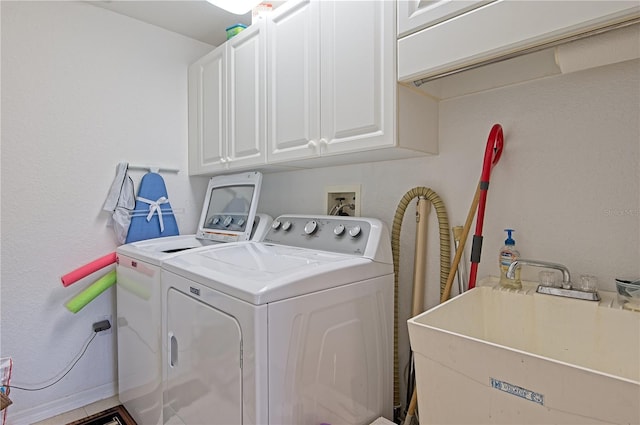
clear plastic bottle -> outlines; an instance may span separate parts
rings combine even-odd
[[[500,285],[507,288],[520,289],[522,285],[520,277],[520,268],[516,269],[515,274],[515,279],[511,279],[507,278],[506,274],[511,263],[520,257],[520,253],[515,247],[515,241],[512,236],[513,229],[504,229],[507,233],[507,239],[505,240],[505,244],[500,251],[499,256],[500,278]]]

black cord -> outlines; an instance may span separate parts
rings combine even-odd
[[[10,389],[14,389],[26,391],[39,391],[50,387],[54,385],[64,378],[75,366],[78,362],[83,356],[91,343],[96,336],[98,332],[94,332],[90,339],[86,343],[79,356],[62,376],[58,379],[52,383],[42,387],[36,388],[28,388],[12,385],[6,385],[5,387]]]

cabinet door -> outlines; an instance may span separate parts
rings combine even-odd
[[[322,89],[321,108],[321,151],[323,155],[343,152],[365,150],[395,144],[395,48],[394,2],[372,0],[368,1],[350,1],[320,2],[321,16],[321,85]]]
[[[399,38],[410,33],[438,23],[490,2],[490,0],[400,0],[397,3],[398,28],[397,32]]]
[[[268,113],[268,136],[269,162],[312,157],[318,155],[317,143],[320,137],[320,110],[319,5],[317,1],[306,0],[296,1],[291,0],[280,7],[268,23],[269,44],[268,49],[269,74],[268,87],[269,104]]]
[[[456,18],[425,29],[398,40],[398,81],[409,82],[419,78],[435,77],[481,64],[498,60],[503,57],[536,48],[587,32],[636,18],[640,13],[640,3],[636,1],[615,1],[611,0],[593,1],[584,0],[562,1],[504,1],[500,0],[473,10]]]
[[[233,168],[265,164],[266,126],[266,56],[265,49],[266,39],[264,22],[251,26],[227,42],[228,102],[228,147],[227,152],[229,164],[229,168]]]
[[[189,144],[189,171],[191,175],[220,170],[226,168],[226,96],[225,46],[221,46],[189,67],[189,132],[188,136]]]

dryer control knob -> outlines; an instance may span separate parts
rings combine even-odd
[[[241,226],[245,224],[245,220],[244,218],[240,218],[238,221],[238,225]]]
[[[226,228],[227,227],[233,222],[233,218],[231,216],[227,216],[224,220],[223,224]]]
[[[341,224],[340,224],[336,226],[333,231],[336,236],[339,236],[343,234],[345,230],[345,226]]]
[[[277,220],[274,220],[272,223],[271,228],[275,230],[276,230],[281,227],[281,222]]]
[[[361,230],[360,226],[355,226],[350,229],[349,230],[349,235],[354,238],[360,235],[361,231]]]
[[[312,221],[307,222],[304,228],[304,232],[308,235],[310,235],[314,233],[317,229],[317,222],[314,220],[310,220]]]
[[[285,221],[282,226],[282,229],[285,231],[289,231],[291,229],[292,225],[293,224],[289,221]]]

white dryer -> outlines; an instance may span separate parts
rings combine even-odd
[[[172,424],[269,424],[273,425],[368,424],[380,416],[391,418],[393,381],[393,267],[388,228],[376,218],[286,215],[276,219],[262,242],[239,242],[212,249],[203,248],[167,260],[162,267],[163,336],[165,349],[163,365],[165,422]]]
[[[119,399],[138,424],[162,424],[161,318],[160,268],[163,261],[192,249],[207,246],[220,246],[222,242],[231,242],[250,239],[261,240],[269,229],[272,219],[267,215],[256,213],[262,178],[261,172],[249,172],[240,174],[214,177],[210,179],[196,234],[175,236],[140,241],[120,246],[117,250],[116,272],[118,361]]]

